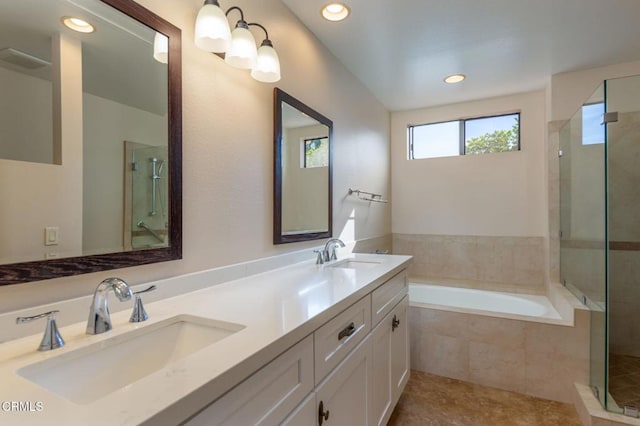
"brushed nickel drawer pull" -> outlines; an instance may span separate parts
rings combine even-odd
[[[349,325],[339,332],[338,336],[338,340],[341,340],[346,337],[351,336],[356,330],[356,328],[354,322],[351,322]]]

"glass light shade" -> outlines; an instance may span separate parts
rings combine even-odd
[[[213,4],[205,4],[198,13],[195,26],[195,43],[197,47],[208,52],[223,53],[228,49],[231,39],[231,34],[228,21],[224,13],[220,7]]]
[[[277,53],[273,47],[267,44],[263,43],[261,47],[258,49],[257,54],[256,62],[251,72],[251,76],[258,81],[267,83],[271,83],[279,81],[281,77],[279,59]]]
[[[252,69],[255,63],[257,55],[257,51],[255,39],[249,30],[238,25],[233,31],[231,35],[231,42],[225,56],[225,61],[232,66],[243,69]]]
[[[159,62],[164,64],[168,64],[168,38],[164,35],[156,32],[154,39],[153,52],[153,57]]]

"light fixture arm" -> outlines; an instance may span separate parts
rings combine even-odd
[[[238,10],[240,14],[240,21],[245,22],[244,15],[244,14],[241,8],[236,6],[234,6],[230,8],[224,13],[228,17],[231,11],[232,12],[234,10]],[[217,2],[217,0],[212,0],[215,1]]]
[[[271,42],[269,38],[268,33],[266,29],[263,25],[253,22],[255,23],[248,23],[248,26],[256,26],[260,28],[264,31],[265,35],[265,39],[262,44],[265,44],[265,42],[270,46],[272,46]]]

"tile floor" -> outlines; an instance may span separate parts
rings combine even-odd
[[[437,376],[413,370],[409,381],[389,421],[388,426],[442,426],[446,425],[457,426],[581,426],[581,423],[573,405],[548,400]]]
[[[619,407],[627,405],[634,406],[640,409],[640,358],[631,356],[614,354],[612,352],[609,357],[609,392]]]

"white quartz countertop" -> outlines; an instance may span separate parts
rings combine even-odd
[[[176,425],[202,408],[330,319],[406,267],[411,256],[351,254],[347,258],[378,263],[366,269],[331,267],[334,262],[318,266],[311,260],[144,305],[150,317],[146,322],[134,324],[128,322],[130,310],[112,314],[113,330],[100,335],[90,336],[85,334],[85,321],[59,329],[67,344],[62,348],[46,352],[36,352],[42,334],[6,342],[0,345],[0,425],[135,425],[145,423],[152,425]],[[129,385],[88,404],[74,403],[35,384],[16,373],[20,368],[43,361],[172,317],[185,314],[239,324],[245,328]],[[27,402],[28,411],[15,411],[8,405],[13,402]],[[132,359],[145,358],[143,353],[130,353]],[[180,285],[180,277],[176,277],[174,285]]]

